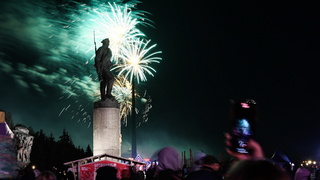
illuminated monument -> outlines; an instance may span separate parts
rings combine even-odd
[[[113,89],[114,77],[110,70],[112,64],[110,60],[112,56],[112,53],[108,46],[109,46],[109,39],[105,39],[100,42],[103,44],[97,51],[96,49],[95,65],[99,79],[100,87],[101,101],[96,102],[94,103],[93,122],[93,155],[110,154],[108,155],[121,156],[121,135],[120,110],[120,106],[116,99],[111,95],[112,87]]]
[[[93,34],[95,39],[95,32],[100,40],[106,37],[110,38],[102,40],[103,46],[96,50],[95,65],[99,78],[100,83],[101,101],[95,103],[94,114],[93,118],[94,134],[93,151],[94,155],[102,153],[109,153],[115,155],[120,155],[121,137],[120,133],[121,129],[121,119],[125,121],[127,114],[132,114],[132,157],[136,157],[137,150],[135,131],[136,126],[135,117],[136,110],[135,103],[135,82],[138,84],[143,81],[147,81],[146,74],[152,76],[157,71],[150,66],[153,63],[158,63],[162,58],[155,56],[161,53],[161,51],[152,52],[151,50],[157,45],[155,44],[151,45],[151,40],[147,40],[144,33],[137,28],[138,24],[150,25],[146,17],[144,17],[144,13],[134,12],[126,5],[122,6],[109,4],[109,6],[105,13],[96,12],[99,18],[94,17],[94,29],[97,29]],[[111,68],[112,72],[117,72],[117,80],[122,76],[131,83],[132,88],[123,88],[124,81],[113,91],[116,98],[121,104],[121,110],[118,109],[119,105],[113,101],[116,99],[111,95],[113,82],[113,76],[110,70],[112,61],[115,65]],[[106,84],[108,84],[107,90],[105,91]],[[131,98],[126,96],[132,94]],[[93,29],[90,25],[90,31]],[[129,101],[132,101],[131,106]],[[126,93],[130,91],[132,93]]]
[[[121,132],[120,115],[120,111],[119,104],[116,100],[112,101],[109,99],[105,99],[107,100],[96,102],[94,103],[93,122],[93,155],[99,155],[104,153],[116,156],[121,156]]]

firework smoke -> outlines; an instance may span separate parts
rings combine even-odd
[[[58,114],[60,116],[69,112],[72,117],[84,122],[90,122],[91,118],[88,112],[91,108],[92,103],[98,95],[99,89],[99,85],[96,73],[93,67],[94,47],[94,40],[99,45],[101,40],[107,37],[112,41],[110,45],[114,55],[113,60],[117,64],[123,57],[123,47],[140,39],[145,38],[145,34],[139,30],[138,26],[151,26],[152,22],[145,16],[147,13],[136,9],[136,5],[139,1],[132,1],[125,3],[117,2],[101,3],[98,1],[92,1],[88,4],[71,1],[63,4],[52,1],[45,1],[17,0],[7,1],[5,0],[0,3],[2,10],[0,16],[1,23],[0,42],[0,71],[6,75],[0,78],[9,78],[19,86],[25,89],[31,89],[37,92],[39,96],[48,97],[49,95],[47,89],[60,90],[61,94],[61,101],[71,102],[64,106]],[[128,85],[123,85],[124,87],[119,86],[114,88],[117,92]],[[29,52],[22,55],[18,52]],[[122,110],[127,113],[132,111]]]

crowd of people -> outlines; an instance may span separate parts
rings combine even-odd
[[[38,169],[34,169],[32,166],[28,165],[23,169],[16,173],[19,175],[15,178],[13,179],[18,180],[74,180],[76,179],[70,167],[68,170],[58,171],[58,170],[54,168],[51,170],[47,170],[41,171]]]
[[[304,167],[300,167],[295,171],[290,171],[283,166],[282,167],[265,157],[263,150],[258,142],[253,139],[249,139],[246,149],[250,153],[241,153],[233,151],[229,148],[226,148],[227,153],[233,157],[233,160],[228,168],[222,167],[221,164],[215,156],[211,155],[204,155],[193,163],[192,167],[185,169],[180,166],[179,152],[175,148],[170,146],[162,149],[158,152],[158,164],[150,168],[145,172],[140,172],[141,174],[126,170],[122,172],[122,180],[223,180],[221,179],[230,180],[311,180],[311,172]],[[118,180],[116,175],[117,171],[114,167],[104,167],[105,170],[99,169],[97,172],[96,180],[109,179]],[[225,136],[226,138],[226,146],[230,148],[232,139],[231,135],[227,133]],[[315,180],[320,180],[320,176],[312,178]]]
[[[152,167],[145,171],[139,171],[133,166],[129,169],[123,169],[121,172],[121,178],[119,179],[118,170],[114,167],[108,166],[100,167],[96,172],[95,180],[224,180],[222,179],[229,180],[320,180],[320,176],[317,172],[311,179],[311,171],[304,167],[300,167],[293,171],[285,166],[280,166],[271,160],[265,157],[263,150],[258,142],[252,138],[248,140],[246,148],[248,153],[241,153],[233,151],[232,148],[227,148],[232,146],[232,136],[226,132],[225,138],[226,152],[233,157],[228,166],[222,165],[215,156],[208,154],[203,154],[195,159],[191,167],[187,167],[181,166],[181,160],[179,151],[174,147],[170,146],[162,148],[157,154],[157,163],[154,163]],[[58,177],[54,172],[47,171],[35,173],[33,170],[33,174],[26,171],[26,174],[19,179],[46,180],[72,180],[77,179],[73,176]]]

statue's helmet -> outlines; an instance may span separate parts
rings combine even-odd
[[[104,44],[109,44],[110,40],[109,42],[109,38],[106,38],[102,40],[101,43]]]

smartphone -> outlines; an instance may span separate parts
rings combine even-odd
[[[230,119],[230,132],[229,132],[232,137],[232,145],[231,150],[235,152],[242,153],[249,153],[246,149],[247,144],[248,140],[254,136],[256,132],[257,116],[257,106],[256,102],[252,99],[239,99],[235,100],[231,100]]]

